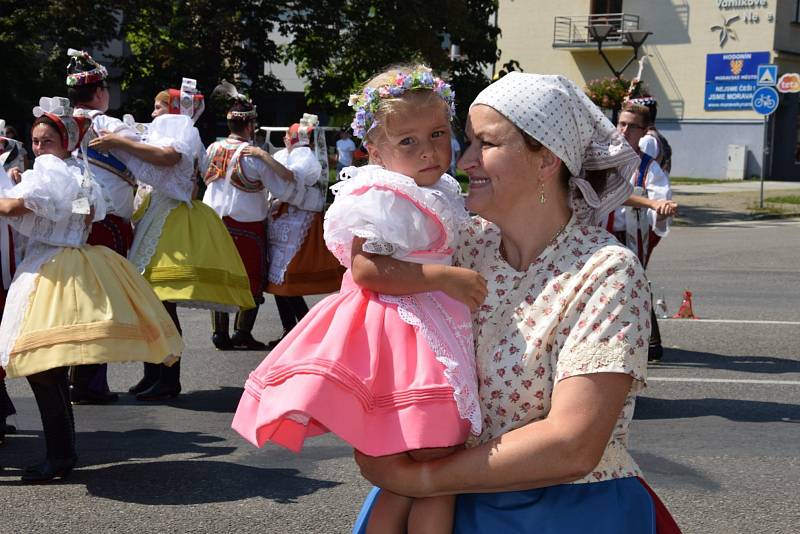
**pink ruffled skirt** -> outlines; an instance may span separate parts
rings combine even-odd
[[[305,438],[333,432],[363,453],[374,456],[386,455],[415,449],[452,446],[463,443],[471,431],[478,434],[480,427],[470,317],[467,308],[440,292],[400,297],[386,297],[355,286],[349,271],[345,275],[341,292],[328,297],[316,305],[307,315],[249,376],[232,424],[233,428],[249,441],[259,447],[269,440],[299,453]]]

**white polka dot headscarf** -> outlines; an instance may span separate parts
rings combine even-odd
[[[600,224],[609,213],[627,199],[632,192],[630,177],[639,165],[639,157],[595,104],[571,81],[561,75],[545,75],[517,72],[511,72],[482,91],[471,105],[488,105],[551,151],[563,161],[572,175],[570,179],[571,204],[578,217],[593,224]],[[604,191],[599,196],[584,178],[586,171],[611,169]]]

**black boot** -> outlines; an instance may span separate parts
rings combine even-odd
[[[235,321],[235,331],[231,339],[233,346],[238,350],[267,350],[267,345],[254,339],[252,335],[252,331],[258,311],[259,305],[254,308],[237,313]]]
[[[222,351],[233,350],[234,347],[231,341],[229,333],[229,314],[221,312],[211,312],[212,316],[212,328],[213,326],[212,342],[216,348],[218,350]]]
[[[158,364],[144,362],[144,374],[141,380],[133,386],[129,388],[128,392],[134,395],[138,394],[148,389],[154,385],[160,376],[160,369]]]
[[[136,399],[142,401],[157,401],[169,399],[177,397],[181,391],[180,378],[180,359],[171,366],[167,366],[163,364],[159,364],[160,375],[157,381],[149,388],[136,395]]]
[[[663,356],[663,349],[661,340],[660,331],[655,311],[651,309],[651,325],[652,323],[651,335],[649,340],[648,357],[648,361],[653,362],[660,362]]]
[[[4,378],[0,380],[0,445],[4,442],[6,434],[13,434],[17,429],[12,425],[7,425],[6,422],[7,417],[16,413],[13,403],[8,395]]]
[[[29,381],[35,397],[41,415],[46,447],[46,457],[43,463],[28,467],[23,471],[22,482],[45,482],[57,478],[64,479],[69,475],[76,463],[74,419],[71,415],[71,406],[67,392],[66,373],[57,379],[56,383],[47,385]]]
[[[118,395],[109,390],[106,377],[107,371],[107,364],[88,364],[71,367],[70,372],[71,384],[70,395],[70,399],[73,404],[106,404],[114,402],[118,399]]]

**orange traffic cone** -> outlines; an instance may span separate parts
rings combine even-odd
[[[685,290],[683,300],[678,311],[672,318],[697,319],[693,311],[692,298],[692,292],[688,290]]]

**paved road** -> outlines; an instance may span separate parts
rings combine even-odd
[[[661,321],[667,350],[664,362],[650,368],[651,382],[638,403],[631,448],[650,482],[669,505],[686,533],[783,533],[798,532],[797,482],[800,478],[800,359],[797,340],[800,332],[800,222],[788,221],[677,229],[657,249],[649,272],[654,286],[674,312],[684,287],[694,290],[696,312],[705,319],[767,322]],[[208,335],[208,317],[204,312],[181,312],[189,347],[183,365],[184,395],[167,405],[140,404],[126,396],[114,406],[76,406],[80,467],[66,483],[44,486],[18,485],[19,469],[41,456],[40,422],[26,382],[9,381],[19,412],[16,421],[23,431],[0,449],[0,504],[0,532],[216,532],[347,533],[368,485],[359,479],[348,446],[331,436],[314,439],[299,457],[273,446],[257,451],[228,428],[245,376],[263,357],[258,353],[212,351]],[[111,372],[112,388],[121,392],[138,379],[139,365],[116,365]],[[260,339],[270,339],[280,331],[274,305],[265,306],[256,331]]]

